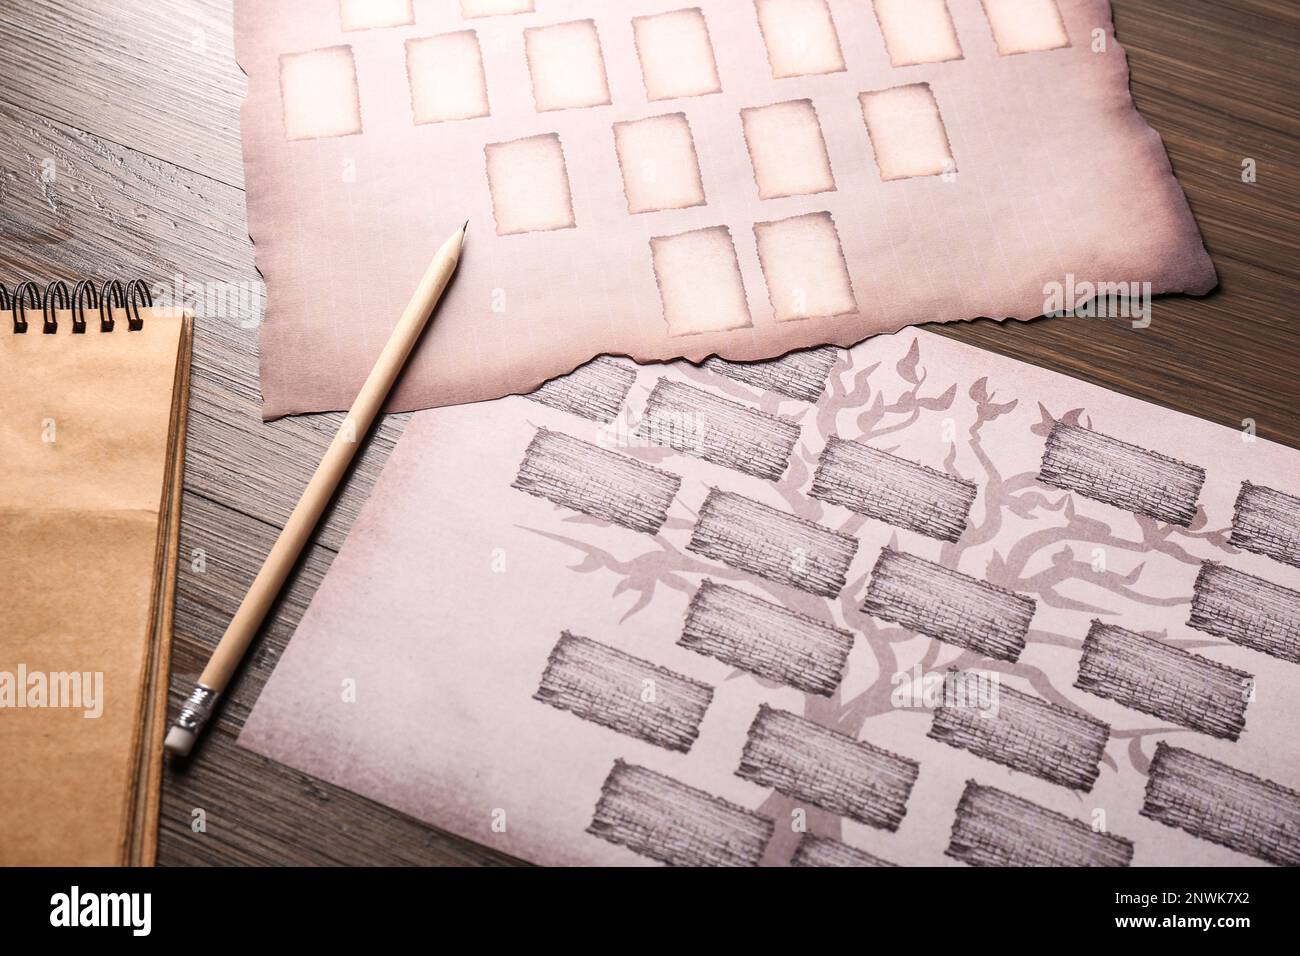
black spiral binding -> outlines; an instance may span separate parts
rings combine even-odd
[[[57,312],[70,310],[72,314],[72,333],[83,334],[87,331],[86,312],[87,308],[99,312],[100,332],[112,332],[116,323],[112,313],[114,309],[126,311],[128,331],[140,331],[145,323],[140,310],[152,307],[152,297],[148,284],[138,279],[130,281],[124,286],[120,280],[110,279],[98,288],[92,280],[78,281],[71,293],[65,281],[56,280],[48,284],[43,293],[37,283],[25,280],[17,286],[12,296],[4,284],[0,282],[0,312],[11,311],[14,334],[26,334],[29,329],[28,313],[41,312],[43,334],[56,334],[58,330]]]

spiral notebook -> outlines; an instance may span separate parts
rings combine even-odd
[[[7,569],[0,577],[0,794],[0,865],[152,865],[155,855],[181,492],[192,326],[188,313],[150,307],[146,285],[111,281],[102,285],[53,283],[43,292],[31,282],[20,285],[14,297],[0,284],[0,547]]]

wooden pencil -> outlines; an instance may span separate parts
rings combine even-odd
[[[468,222],[438,250],[306,488],[191,693],[166,737],[165,749],[178,757],[188,755],[243,657],[351,463],[362,439],[371,427],[457,267],[467,229]]]

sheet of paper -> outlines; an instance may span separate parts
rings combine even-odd
[[[1216,276],[1159,138],[1132,107],[1126,58],[1103,0],[522,0],[237,0],[235,46],[250,83],[242,120],[249,223],[269,296],[260,349],[266,416],[348,407],[437,246],[468,218],[470,238],[458,277],[390,404],[401,410],[476,401],[527,391],[601,353],[645,361],[712,355],[752,361],[827,342],[846,346],[912,324],[982,317],[1025,319],[1077,306],[1102,284],[1103,295],[1208,292]]]
[[[539,863],[1197,864],[1300,863],[1300,703],[1300,453],[915,329],[842,350],[822,348],[766,363],[644,366],[602,358],[530,396],[416,414],[241,734],[244,746],[449,830]]]

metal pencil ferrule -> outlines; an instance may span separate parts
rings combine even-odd
[[[199,683],[182,706],[175,722],[176,726],[193,733],[198,734],[208,722],[220,693]]]

